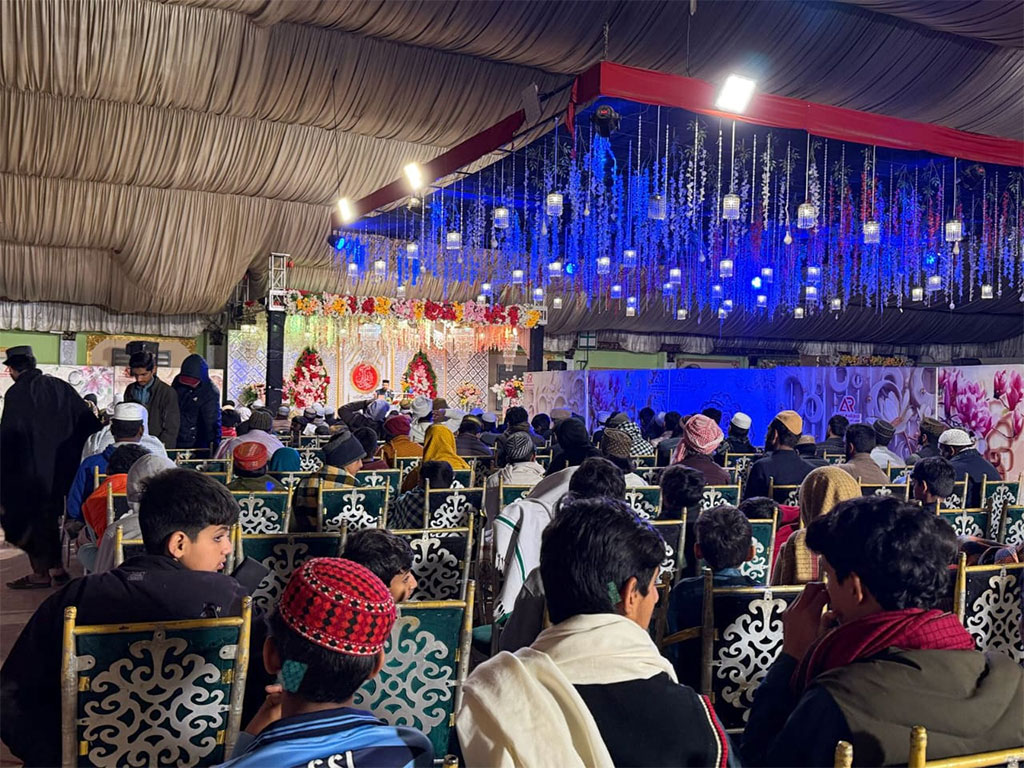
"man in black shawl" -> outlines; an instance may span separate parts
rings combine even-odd
[[[38,371],[31,346],[16,346],[8,349],[4,362],[15,381],[6,394],[3,415],[0,421],[0,520],[7,540],[28,553],[33,572],[7,584],[12,589],[48,588],[52,585],[64,584],[69,577],[62,567],[58,523],[66,495],[79,465],[83,446],[88,436],[100,428],[100,424],[88,405],[68,383]]]

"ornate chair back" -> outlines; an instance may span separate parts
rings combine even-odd
[[[759,458],[759,454],[741,453],[735,453],[727,452],[724,457],[724,467],[728,470],[735,470],[729,472],[736,483],[745,483],[753,462]]]
[[[244,534],[240,536],[239,548],[241,557],[251,558],[270,570],[253,593],[253,604],[265,614],[275,607],[292,572],[307,560],[318,557],[341,557],[344,546],[344,533],[313,533],[293,535],[282,533],[267,534]]]
[[[515,501],[526,497],[533,487],[529,485],[513,485],[501,483],[499,486],[500,500],[500,508],[507,506]]]
[[[829,465],[837,465],[845,463],[848,460],[844,454],[836,453],[824,453],[823,456]]]
[[[182,462],[194,459],[198,459],[201,455],[205,455],[206,452],[198,449],[166,449],[167,457],[180,466]]]
[[[940,505],[936,512],[951,525],[958,536],[971,536],[987,538],[986,533],[990,528],[988,511],[981,509],[965,509],[961,507],[948,509]]]
[[[322,486],[318,489],[319,499],[319,532],[340,532],[345,525],[351,531],[384,526],[388,501],[388,490],[387,486],[373,487],[354,486],[349,488],[325,490]]]
[[[284,491],[234,491],[230,492],[240,507],[239,522],[243,534],[276,533],[283,533],[287,531],[290,519],[292,500],[292,489]]]
[[[1021,479],[1012,482],[1006,481],[989,481],[987,477],[982,479],[982,505],[989,510],[990,536],[1002,543],[1017,545],[1024,537],[1024,497],[1021,493]]]
[[[661,512],[661,486],[635,486],[626,488],[625,501],[640,517],[649,520],[655,520]]]
[[[955,482],[952,493],[939,503],[939,509],[944,510],[964,510],[967,496],[967,479],[965,478],[960,481]]]
[[[470,488],[473,484],[473,469],[471,468],[467,470],[458,469],[453,470],[454,478],[452,486],[454,488]]]
[[[776,501],[777,503],[792,506],[798,506],[799,502],[799,491],[800,485],[782,485],[776,484],[773,477],[769,479],[769,497]]]
[[[655,468],[657,464],[657,453],[652,453],[650,454],[645,454],[633,457],[634,464],[638,468]]]
[[[200,766],[220,764],[230,755],[238,735],[248,661],[252,598],[244,598],[241,617],[137,624],[84,626],[76,624],[76,607],[64,609],[62,680],[62,767],[85,766],[108,768],[125,765]]]
[[[740,503],[740,485],[731,485],[721,486],[709,485],[704,487],[699,505],[701,511],[707,510],[725,504],[736,506]]]
[[[299,470],[297,471],[272,471],[267,473],[286,487],[293,490],[306,478],[310,477],[313,473]]]
[[[395,461],[396,465],[396,469],[400,470],[401,478],[404,479],[414,466],[420,463],[422,459],[419,457],[396,457]]]
[[[670,587],[675,584],[679,577],[685,564],[686,523],[685,519],[650,520],[651,525],[656,529],[663,539],[665,546],[665,558],[661,565],[659,584],[666,584]]]
[[[755,580],[758,584],[767,585],[770,576],[776,530],[776,518],[767,519],[750,519],[752,534],[752,545],[754,549],[754,559],[743,563],[740,567],[741,573]]]
[[[324,460],[323,453],[316,444],[310,444],[298,449],[300,460],[300,467],[303,472],[317,473],[324,467]]]
[[[469,578],[473,554],[474,517],[471,516],[466,527],[402,530],[393,532],[408,541],[414,552],[412,572],[417,581],[417,586],[409,602],[414,602],[464,599]]]
[[[388,498],[389,510],[400,495],[400,487],[402,475],[400,469],[389,469],[387,470],[367,470],[356,472],[356,478],[361,484],[370,487],[377,487],[386,486],[388,489]]]
[[[766,588],[758,587],[736,587],[714,588],[710,579],[705,580],[702,668],[702,693],[711,696],[716,711],[727,730],[742,729],[747,719],[755,690],[781,651],[783,637],[782,612],[802,592],[803,586]]]
[[[469,581],[465,600],[403,603],[386,649],[386,661],[380,674],[365,684],[356,694],[354,706],[369,710],[391,724],[410,726],[422,731],[431,741],[436,755],[446,755],[455,714],[461,703],[461,689],[468,670],[475,585]]]
[[[454,486],[448,489],[427,490],[424,528],[452,528],[467,527],[470,518],[480,514],[484,507],[484,488],[460,487]]]
[[[867,496],[891,496],[906,501],[909,499],[909,485],[902,483],[876,484],[867,484],[861,483],[860,487],[862,495]]]
[[[114,493],[111,485],[107,485],[106,514],[108,528],[119,519],[130,512],[131,510],[125,493]]]
[[[963,557],[958,572],[954,600],[960,620],[973,637],[977,648],[983,651],[1001,651],[1020,664],[1024,664],[1024,644],[1021,630],[1022,608],[1022,583],[1024,579],[1024,563],[1001,565],[965,566]]]
[[[911,464],[903,467],[899,467],[890,465],[887,469],[887,473],[890,483],[910,483],[910,477],[913,467]]]

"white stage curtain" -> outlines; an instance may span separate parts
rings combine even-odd
[[[52,302],[40,302],[26,303],[0,300],[0,329],[47,332],[60,332],[67,331],[115,334],[125,333],[189,338],[199,335],[207,326],[210,318],[200,315],[113,314],[95,306],[75,305]]]

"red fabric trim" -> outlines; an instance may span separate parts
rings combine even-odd
[[[525,111],[519,110],[481,132],[455,146],[423,165],[424,177],[428,184],[445,177],[504,145],[512,139],[525,121]],[[355,202],[353,206],[354,215],[358,218],[410,194],[405,178],[394,181]],[[332,225],[336,227],[342,225],[335,210],[332,214]]]
[[[718,718],[709,697],[705,695],[699,695],[699,698],[704,707],[706,714],[714,732],[715,732],[719,746],[719,751],[718,760],[716,764],[717,768],[726,768],[728,761],[729,741],[724,728]]]
[[[922,150],[945,156],[1013,166],[1024,165],[1024,142],[962,131],[940,126],[762,93],[754,95],[748,111],[739,119],[746,123],[801,130],[834,139],[906,150]],[[733,119],[736,115],[715,111],[716,86],[705,81],[602,61],[579,76],[574,86],[575,104],[586,104],[601,96],[620,98],[639,103],[685,109],[689,111]]]

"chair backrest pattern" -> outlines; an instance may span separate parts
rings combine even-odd
[[[700,510],[705,511],[721,505],[731,505],[735,506],[739,504],[740,490],[739,485],[719,486],[710,485],[704,487],[700,502]]]
[[[526,497],[534,486],[522,485],[511,485],[501,484],[501,507],[503,508],[514,502]]]
[[[1018,663],[1024,663],[1024,645],[1021,633],[1022,605],[1022,580],[1024,576],[1024,563],[1002,567],[984,566],[967,568],[966,585],[966,610],[964,620],[965,627],[972,635],[979,650],[1004,652]]]
[[[750,520],[752,535],[752,545],[754,549],[754,558],[740,565],[740,572],[745,575],[763,585],[767,585],[770,569],[772,551],[776,529],[776,523],[774,519]]]
[[[464,527],[468,524],[469,518],[483,509],[483,498],[484,490],[480,488],[461,488],[454,486],[450,489],[440,489],[428,491],[427,500],[427,528],[455,528]]]
[[[463,469],[457,469],[452,471],[454,476],[452,487],[455,488],[468,488],[472,485],[473,471],[472,469],[461,470]]]
[[[324,465],[322,453],[317,447],[313,446],[305,447],[299,449],[300,463],[301,470],[305,472],[319,472]]]
[[[939,509],[939,515],[950,524],[957,536],[967,536],[984,537],[987,526],[988,514],[982,511],[972,511],[961,509]]]
[[[661,489],[657,486],[638,486],[626,488],[625,500],[639,517],[650,520],[657,518],[661,510]]]
[[[400,495],[401,473],[399,469],[383,470],[373,470],[361,471],[356,473],[357,480],[364,486],[379,487],[387,487],[389,491],[389,510]]]
[[[462,657],[468,656],[469,651],[459,654],[466,614],[472,615],[472,588],[467,603],[457,601],[423,604],[405,603],[393,628],[386,649],[386,661],[379,675],[366,683],[356,694],[353,706],[370,710],[390,724],[412,727],[422,731],[433,743],[435,754],[443,755],[447,753],[451,726],[458,696],[457,688],[464,675]]]
[[[803,587],[784,587],[760,590],[727,588],[713,590],[714,627],[724,627],[713,640],[712,660],[705,659],[704,664],[712,663],[712,690],[715,709],[726,728],[741,728],[747,720],[754,693],[781,651],[783,636],[782,614],[790,602],[796,598]]]
[[[960,510],[964,509],[967,497],[966,492],[967,480],[965,479],[954,483],[954,489],[952,493],[940,501],[939,508],[945,510]]]
[[[465,585],[468,579],[468,565],[467,558],[471,556],[471,527],[441,532],[436,529],[427,529],[416,532],[403,532],[414,553],[412,572],[417,581],[417,587],[409,602],[463,599]]]
[[[290,492],[253,492],[235,491],[231,492],[240,507],[239,522],[243,533],[249,534],[266,533],[282,533],[286,530]]]
[[[341,557],[342,543],[342,534],[313,534],[297,535],[278,534],[274,535],[241,536],[242,554],[263,564],[269,571],[252,594],[254,605],[266,614],[275,607],[284,588],[293,571],[307,560],[316,557]]]
[[[323,507],[321,531],[326,532],[340,532],[343,525],[347,525],[349,531],[353,531],[380,526],[387,502],[388,491],[386,487],[371,487],[356,486],[349,488],[341,489],[321,490]]]

